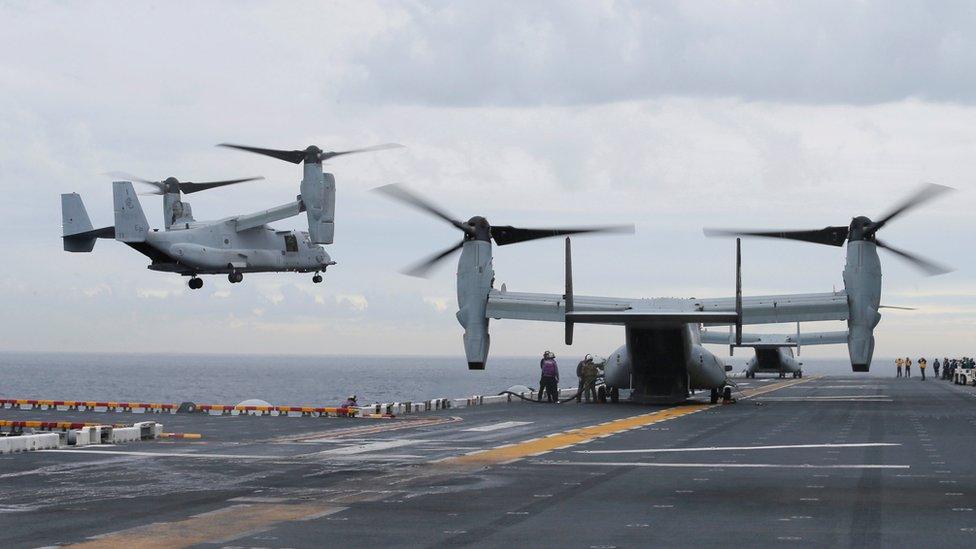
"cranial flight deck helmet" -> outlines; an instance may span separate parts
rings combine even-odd
[[[554,358],[556,356],[550,351],[548,350],[544,352],[543,358],[548,359]]]

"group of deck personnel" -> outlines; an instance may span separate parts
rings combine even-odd
[[[596,383],[599,377],[601,364],[596,363],[591,355],[587,353],[577,366],[576,373],[578,380],[577,392],[574,398],[578,403],[585,399],[586,402],[597,401]],[[537,400],[541,402],[544,398],[551,403],[559,403],[559,374],[558,365],[552,352],[547,350],[540,361],[540,379]]]
[[[954,379],[955,371],[959,368],[972,368],[976,363],[971,357],[953,358],[944,357],[941,362],[937,357],[932,364],[935,378],[938,379],[950,380]],[[911,358],[907,357],[900,357],[895,360],[897,378],[911,378],[911,372],[913,363]],[[926,379],[927,360],[923,357],[917,360],[918,369],[922,380]]]

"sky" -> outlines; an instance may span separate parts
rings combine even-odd
[[[884,310],[875,356],[973,354],[976,343],[976,260],[973,253],[976,153],[976,6],[970,2],[708,2],[544,1],[522,2],[356,2],[0,2],[0,250],[0,350],[305,354],[414,354],[460,356],[462,351],[450,261],[427,279],[406,278],[399,269],[456,241],[456,230],[370,192],[379,185],[401,182],[460,217],[483,215],[496,224],[531,226],[636,223],[638,233],[574,239],[575,290],[579,294],[624,297],[722,297],[734,292],[733,242],[703,237],[703,227],[810,228],[847,224],[854,215],[878,216],[925,181],[949,185],[957,190],[884,227],[884,240],[956,267],[948,276],[928,277],[884,252],[883,302],[916,311]],[[80,192],[95,226],[112,224],[111,170],[157,179],[207,180],[262,175],[267,179],[189,196],[196,219],[216,219],[292,201],[298,192],[300,166],[213,146],[221,141],[292,150],[314,144],[330,151],[396,141],[406,148],[338,158],[326,164],[338,187],[336,241],[327,251],[338,262],[316,286],[306,274],[259,274],[233,286],[223,277],[207,277],[203,290],[189,291],[182,276],[147,271],[147,259],[118,242],[101,240],[90,255],[62,251],[59,193]],[[842,289],[843,249],[791,242],[748,240],[743,244],[745,295]],[[525,357],[551,348],[559,355],[608,354],[624,340],[622,328],[578,326],[573,348],[562,346],[562,325],[501,320],[492,324],[492,354]],[[563,242],[545,240],[495,250],[496,278],[511,290],[562,293]],[[149,195],[141,200],[152,225],[162,225],[161,198]],[[803,350],[811,356],[845,357],[844,345]],[[303,216],[276,223],[279,228],[303,229]],[[843,329],[840,323],[813,323],[803,330]]]

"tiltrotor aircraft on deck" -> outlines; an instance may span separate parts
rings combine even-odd
[[[742,334],[737,344],[734,336],[706,330],[701,331],[701,342],[705,344],[714,344],[729,345],[731,349],[742,347],[754,349],[755,355],[748,360],[745,370],[745,377],[754,379],[757,373],[776,373],[781,378],[789,376],[796,378],[803,378],[802,362],[798,361],[800,346],[838,344],[846,344],[848,340],[848,331],[800,333],[798,322],[796,334]]]
[[[702,325],[734,325],[734,345],[743,344],[742,325],[847,320],[846,340],[853,370],[863,372],[870,368],[874,347],[873,331],[879,321],[881,270],[876,247],[885,247],[932,273],[946,271],[933,263],[878,242],[874,234],[894,217],[942,192],[946,187],[928,186],[876,223],[863,216],[854,218],[849,227],[829,227],[823,230],[788,233],[747,233],[756,236],[776,236],[841,245],[847,241],[847,257],[844,273],[844,290],[819,293],[742,297],[741,292],[741,254],[737,241],[736,296],[710,299],[594,297],[574,295],[570,243],[566,238],[565,290],[564,294],[518,293],[494,288],[495,275],[492,264],[492,239],[499,245],[581,231],[537,230],[492,226],[481,216],[462,222],[402,187],[391,185],[377,189],[383,193],[443,219],[463,232],[463,241],[413,267],[408,274],[422,275],[434,264],[461,249],[457,270],[458,321],[464,329],[463,341],[469,369],[484,369],[489,351],[491,318],[564,322],[566,343],[571,345],[575,323],[618,325],[625,327],[625,343],[610,355],[605,365],[605,380],[614,400],[620,389],[631,389],[631,400],[646,403],[671,403],[684,401],[693,390],[710,390],[713,403],[722,392],[729,393],[725,363],[703,346],[701,335]]]
[[[188,285],[193,290],[204,286],[200,275],[226,274],[231,283],[242,282],[244,273],[273,272],[312,272],[314,284],[323,281],[320,273],[335,263],[320,244],[333,244],[335,215],[335,177],[323,171],[322,162],[336,156],[399,147],[395,143],[347,151],[325,152],[313,145],[303,150],[279,150],[221,144],[226,147],[262,154],[304,166],[299,196],[292,202],[250,214],[238,215],[214,221],[197,221],[183,195],[232,184],[261,179],[251,178],[209,182],[182,182],[172,177],[159,182],[132,177],[127,179],[156,187],[150,194],[163,194],[164,230],[151,229],[131,181],[114,181],[113,186],[115,225],[94,230],[81,197],[76,193],[62,194],[63,246],[68,252],[91,252],[98,238],[114,238],[150,258],[149,270],[177,273],[190,278]],[[276,230],[268,224],[303,213],[307,213],[308,231]]]

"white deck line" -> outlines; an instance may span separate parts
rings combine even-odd
[[[708,447],[682,448],[638,449],[614,450],[579,450],[574,453],[595,454],[616,454],[639,453],[661,453],[684,452],[723,451],[752,450],[795,449],[826,448],[851,448],[874,447],[902,446],[898,443],[828,443],[822,444],[779,445],[759,446]]]

